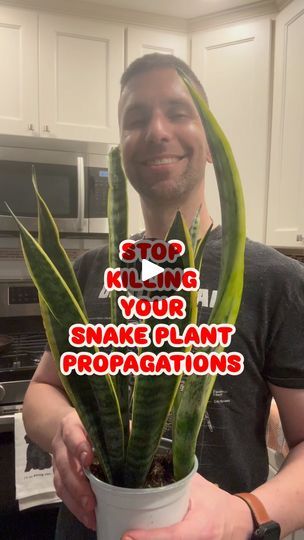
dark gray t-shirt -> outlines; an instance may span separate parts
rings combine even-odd
[[[267,480],[268,466],[265,432],[271,398],[267,382],[287,388],[304,388],[304,266],[261,244],[248,240],[246,246],[244,291],[235,334],[228,350],[241,352],[244,357],[244,372],[237,376],[218,376],[208,407],[207,414],[198,439],[197,454],[199,461],[199,473],[229,492],[250,491]],[[86,253],[74,265],[85,300],[91,323],[110,322],[110,303],[108,293],[103,286],[103,274],[108,265],[108,249],[104,248]],[[199,312],[199,323],[207,322],[216,298],[221,252],[221,228],[217,227],[210,234],[205,251],[198,302]]]

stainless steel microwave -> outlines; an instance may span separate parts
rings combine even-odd
[[[39,190],[46,202],[56,222],[60,232],[73,234],[108,233],[107,207],[108,181],[107,156],[110,145],[72,141],[46,140],[0,136],[0,231],[4,233],[16,231],[17,227],[6,206],[5,201],[28,229],[33,232],[37,232],[37,207],[32,182],[32,165],[35,166],[37,181]]]

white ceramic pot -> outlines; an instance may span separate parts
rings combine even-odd
[[[151,529],[173,525],[181,521],[188,511],[190,495],[190,480],[197,470],[198,466],[197,458],[195,456],[195,464],[188,476],[177,482],[163,487],[155,488],[132,489],[110,485],[98,479],[89,470],[85,471],[97,500],[96,514],[97,526],[97,540],[119,540],[124,533],[131,529]],[[163,440],[161,446],[168,446],[169,441]]]

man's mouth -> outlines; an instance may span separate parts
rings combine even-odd
[[[169,157],[162,157],[150,159],[148,159],[144,161],[143,162],[144,165],[151,166],[164,165],[176,163],[180,161],[180,160],[184,158],[184,156],[173,156]]]

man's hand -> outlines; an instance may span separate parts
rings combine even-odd
[[[191,501],[189,510],[183,521],[173,526],[159,529],[149,530],[134,530],[126,532],[123,536],[121,540],[246,540],[250,538],[253,530],[253,524],[250,511],[245,502],[240,499],[229,494],[206,480],[197,473],[193,478],[191,486]]]
[[[96,530],[95,511],[95,497],[91,489],[88,481],[83,472],[82,467],[87,467],[92,463],[93,457],[92,447],[88,440],[87,436],[77,413],[73,410],[62,419],[58,430],[52,442],[52,446],[54,477],[54,483],[56,492],[76,518],[87,527]]]

